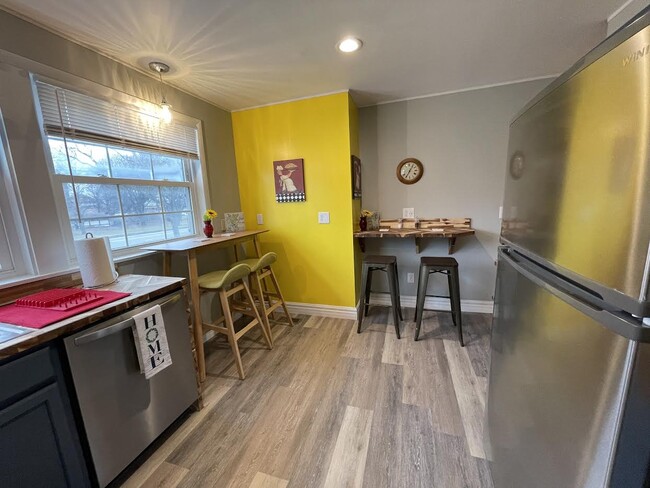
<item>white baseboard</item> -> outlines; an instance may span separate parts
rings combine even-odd
[[[355,320],[357,316],[357,311],[355,307],[337,306],[319,304],[315,304],[295,302],[287,302],[287,306],[291,314],[298,314],[322,316],[336,318],[348,319]]]
[[[493,313],[493,301],[471,300],[465,300],[461,299],[461,310],[464,312]],[[450,303],[449,299],[433,297],[427,297],[425,300],[425,309],[432,309],[437,310],[450,311]],[[370,297],[370,304],[390,306],[390,298],[389,294],[383,293],[372,293]],[[416,296],[401,296],[400,299],[402,307],[406,307],[415,308],[416,300]]]

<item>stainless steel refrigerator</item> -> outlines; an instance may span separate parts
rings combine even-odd
[[[650,318],[650,254],[650,13],[646,13],[602,43],[529,103],[511,124],[492,336],[485,444],[496,488],[522,488],[635,487],[650,486]]]

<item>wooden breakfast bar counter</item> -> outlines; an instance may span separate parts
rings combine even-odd
[[[459,237],[472,235],[476,234],[473,228],[450,228],[448,229],[392,229],[385,231],[376,230],[368,231],[359,231],[352,234],[358,239],[362,252],[365,252],[365,238],[413,238],[415,241],[416,253],[420,254],[420,244],[422,239],[443,238],[448,240],[448,253],[453,254],[455,249],[456,239]]]
[[[375,225],[379,227],[374,230],[368,230],[358,231],[353,234],[358,240],[362,252],[365,252],[365,238],[410,238],[415,239],[416,253],[420,253],[421,239],[443,238],[448,240],[448,254],[454,254],[456,241],[458,237],[474,235],[475,231],[471,226],[471,218],[446,218],[424,219],[410,219],[391,219],[379,220]]]

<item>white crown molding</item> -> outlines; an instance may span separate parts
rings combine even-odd
[[[508,81],[470,87],[459,89],[433,93],[410,97],[379,102],[367,105],[359,106],[359,108],[363,108],[401,102],[430,98],[461,93],[475,91],[492,88],[517,84],[548,79],[556,79],[560,74],[552,74],[535,77],[526,78]]]
[[[466,312],[484,313],[493,314],[494,301],[470,300],[461,299],[461,311]],[[447,311],[451,311],[449,299],[433,297],[427,297],[425,300],[425,309]],[[391,306],[390,296],[387,294],[378,294],[372,293],[370,299],[371,305]],[[400,299],[402,307],[416,308],[416,296],[401,296]]]
[[[294,302],[287,302],[287,307],[291,314],[298,314],[322,316],[336,318],[356,320],[357,316],[357,309],[354,307],[339,306]]]
[[[635,0],[627,0],[608,16],[606,20],[608,24],[609,23]]]
[[[288,103],[305,100],[327,96],[332,95],[344,93],[349,93],[350,89],[342,89],[344,90],[339,90],[317,94],[294,98],[285,100],[258,105],[239,109],[234,109],[230,112],[233,113],[256,109],[266,107]]]

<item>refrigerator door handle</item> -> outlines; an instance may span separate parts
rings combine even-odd
[[[536,284],[593,319],[617,334],[632,340],[642,342],[650,342],[650,328],[643,326],[641,321],[634,318],[616,315],[597,306],[564,290],[573,286],[554,274],[540,267],[516,259],[503,247],[498,250],[500,257],[521,274]],[[586,294],[575,287],[576,294]]]

